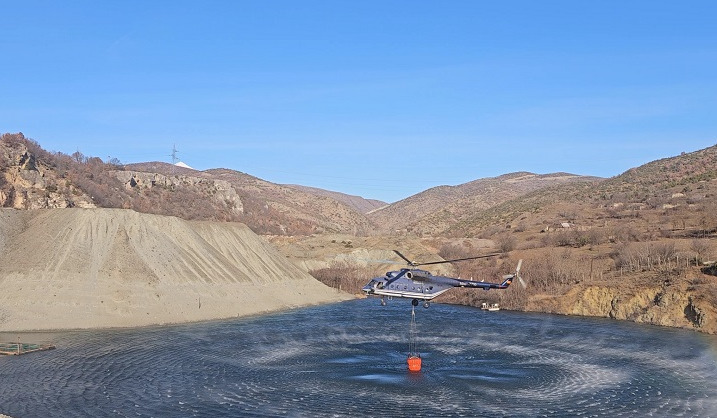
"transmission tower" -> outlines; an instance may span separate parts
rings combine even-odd
[[[177,158],[178,151],[176,148],[176,144],[174,144],[173,147],[172,152],[170,155],[172,158],[172,164],[175,165],[179,160],[178,156]]]
[[[177,155],[178,154],[178,150],[176,148],[176,144],[173,144],[173,147],[172,152],[170,155],[172,159],[171,175],[174,176],[176,173],[177,161],[178,163],[179,159]]]

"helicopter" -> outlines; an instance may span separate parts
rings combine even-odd
[[[422,266],[469,260],[493,257],[500,254],[492,254],[442,261],[419,263],[412,261],[396,250],[392,251],[408,263],[408,267],[397,271],[388,271],[385,276],[374,278],[361,289],[368,296],[376,295],[381,297],[381,305],[386,306],[385,297],[391,298],[395,297],[412,299],[412,305],[417,307],[422,299],[424,308],[428,308],[431,300],[454,287],[480,288],[485,290],[496,289],[507,289],[514,279],[518,279],[522,286],[526,286],[519,274],[523,259],[519,260],[515,272],[504,276],[502,283],[493,283],[434,275],[428,271],[416,268]]]

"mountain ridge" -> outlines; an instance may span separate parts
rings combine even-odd
[[[454,186],[438,186],[419,193],[371,213],[369,217],[386,231],[404,230],[420,234],[438,235],[450,229],[450,223],[457,222],[470,215],[471,211],[484,210],[527,193],[559,183],[579,181],[591,181],[596,178],[564,173],[539,174],[527,172],[513,172],[494,177],[480,179]]]
[[[0,206],[20,208],[83,207],[127,208],[142,212],[169,215],[194,220],[241,221],[258,233],[268,235],[306,235],[316,233],[346,233],[356,235],[373,235],[398,231],[434,234],[449,230],[451,225],[467,216],[465,210],[484,209],[526,192],[558,182],[578,181],[587,178],[566,173],[538,174],[523,172],[511,173],[496,177],[476,180],[456,186],[438,186],[389,205],[384,202],[306,186],[275,184],[243,172],[225,168],[217,168],[202,171],[162,162],[150,162],[126,164],[106,163],[95,157],[87,157],[78,152],[70,155],[47,152],[37,143],[19,134],[4,134],[0,143]]]

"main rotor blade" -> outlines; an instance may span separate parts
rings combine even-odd
[[[498,256],[501,254],[499,253],[493,253],[495,254],[490,254],[478,256],[464,258],[448,260],[432,262],[422,263],[421,263],[412,264],[416,266],[440,264],[453,262],[470,260],[477,259],[487,258],[491,257]]]
[[[412,266],[416,266],[417,264],[410,260],[398,251],[397,250],[393,250],[396,254],[408,263],[408,265]]]
[[[404,265],[404,263],[396,261],[397,260],[379,259],[375,259],[357,258],[356,260],[362,261],[367,263],[382,264],[403,265]]]

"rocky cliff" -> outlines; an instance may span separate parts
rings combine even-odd
[[[161,188],[169,190],[174,190],[184,187],[190,187],[201,190],[216,206],[223,206],[226,211],[234,215],[240,215],[244,213],[243,205],[240,197],[230,183],[226,181],[210,179],[189,175],[186,173],[191,170],[183,170],[183,174],[178,174],[173,176],[169,176],[158,173],[152,173],[137,171],[128,171],[114,170],[110,173],[124,184],[125,189],[138,191],[155,188]]]
[[[38,161],[35,154],[31,152],[23,142],[7,142],[6,146],[0,146],[0,207],[10,207],[20,209],[83,207],[87,208],[96,206],[88,195],[57,176],[56,170]]]
[[[665,280],[661,285],[646,286],[624,283],[597,285],[575,286],[564,295],[556,296],[541,295],[530,298],[525,310],[571,315],[603,317],[656,325],[692,329],[711,334],[717,334],[717,310],[711,298],[712,287],[698,287],[690,284],[690,280],[682,281]]]

